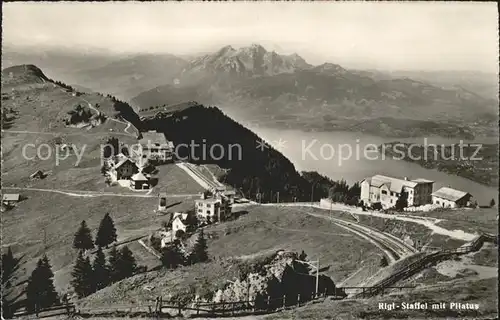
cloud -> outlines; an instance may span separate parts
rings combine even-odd
[[[4,3],[3,22],[4,42],[11,44],[74,48],[78,50],[88,48],[106,48],[119,52],[166,52],[176,54],[187,54],[214,49],[227,44],[240,46],[255,42],[267,43],[288,53],[297,52],[313,63],[328,61],[343,64],[347,66],[376,67],[399,69],[476,69],[488,71],[496,70],[498,63],[497,9],[494,3],[415,3],[323,2],[258,2],[206,3],[202,2],[116,3]]]

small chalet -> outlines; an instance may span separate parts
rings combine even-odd
[[[20,195],[18,194],[3,194],[2,197],[2,204],[10,206],[12,206],[19,202],[20,200]]]
[[[141,172],[138,172],[131,176],[130,180],[130,184],[131,188],[138,190],[149,189],[149,187],[150,187],[148,178]]]
[[[432,194],[432,203],[439,206],[446,208],[454,208],[467,206],[470,202],[472,195],[467,192],[462,191],[453,189],[448,187],[443,187]]]
[[[187,224],[188,217],[188,213],[185,213],[175,212],[173,216],[172,225],[171,223],[172,228],[172,232],[174,236],[176,235],[177,231],[182,230],[180,231],[186,232],[188,223]]]
[[[111,169],[110,171],[116,176],[116,180],[127,180],[131,179],[132,176],[139,171],[137,165],[132,160],[127,157],[124,157],[116,163]]]

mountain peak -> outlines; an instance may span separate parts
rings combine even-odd
[[[315,69],[318,71],[322,72],[335,73],[344,73],[348,70],[345,70],[344,68],[337,64],[329,63],[324,63],[314,68]]]
[[[236,52],[236,50],[230,45],[229,45],[222,47],[216,54],[217,56],[221,56],[229,54]]]
[[[40,68],[32,64],[25,64],[21,65],[16,65],[2,70],[2,83],[7,84],[12,82],[19,83],[25,82],[26,83],[40,83],[44,82],[48,79]]]
[[[252,43],[250,47],[252,49],[260,51],[267,52],[267,50],[261,45],[256,43]]]

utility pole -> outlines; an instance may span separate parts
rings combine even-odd
[[[315,261],[310,261],[296,260],[296,261],[308,264],[310,266],[316,269],[315,282],[315,297],[319,296],[318,295],[319,285],[319,275],[320,263],[319,258]]]

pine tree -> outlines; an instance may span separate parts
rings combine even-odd
[[[120,256],[120,252],[117,250],[115,246],[113,246],[110,252],[109,257],[109,268],[108,266],[110,281],[113,283],[121,280],[120,276],[120,266],[119,266],[121,258]]]
[[[1,271],[2,273],[2,285],[5,284],[11,280],[14,271],[16,267],[17,262],[14,258],[10,247],[9,246],[7,253],[3,254],[2,255]]]
[[[94,244],[93,243],[90,229],[87,226],[85,221],[84,219],[81,223],[80,227],[77,232],[76,232],[74,237],[73,246],[75,249],[88,250],[94,248]]]
[[[124,246],[120,252],[119,267],[118,271],[119,269],[120,278],[123,279],[131,276],[136,272],[137,268],[137,266],[136,261],[132,253],[128,247]]]
[[[396,210],[401,211],[402,211],[408,206],[408,202],[407,200],[408,196],[407,192],[405,192],[403,191],[400,195],[400,196],[396,201],[395,206]]]
[[[298,260],[307,261],[307,255],[304,250],[302,250],[298,258],[300,259]]]
[[[107,247],[117,239],[116,229],[113,221],[108,212],[106,214],[101,221],[97,234],[95,242],[97,246],[104,247],[108,248]]]
[[[184,264],[184,256],[181,250],[180,245],[180,241],[176,240],[173,245],[166,247],[163,248],[162,253],[161,259],[163,266],[164,266],[169,269],[174,269],[178,267],[180,265]]]
[[[96,257],[93,262],[93,279],[95,290],[99,290],[105,287],[109,284],[110,280],[109,270],[106,265],[106,261],[104,253],[102,251],[101,247],[99,247],[97,252]]]
[[[30,312],[37,312],[42,309],[58,303],[58,296],[53,283],[53,275],[48,257],[44,255],[43,258],[38,260],[36,268],[33,271],[28,281],[26,292],[26,309]]]
[[[309,274],[309,273],[311,270],[310,266],[306,264],[301,263],[300,266],[301,269],[304,269],[302,273],[304,273]],[[308,261],[308,257],[304,250],[302,250],[298,257],[299,260],[304,261]]]
[[[191,254],[191,259],[190,259],[192,263],[204,262],[208,260],[207,246],[207,242],[204,235],[203,229],[201,229],[198,235],[198,239],[194,245],[193,250]]]
[[[84,258],[83,256],[83,252],[79,251],[77,259],[73,270],[71,274],[73,278],[71,282],[75,292],[79,298],[84,297],[90,294],[94,291],[93,280],[92,267],[90,263],[90,259],[88,257]]]
[[[1,262],[2,282],[1,293],[2,291],[2,314],[3,318],[8,319],[12,318],[15,312],[15,308],[14,301],[7,298],[10,292],[11,291],[7,289],[12,286],[12,282],[15,278],[14,273],[18,266],[18,260],[14,258],[10,247],[9,246],[7,253],[3,253]]]

